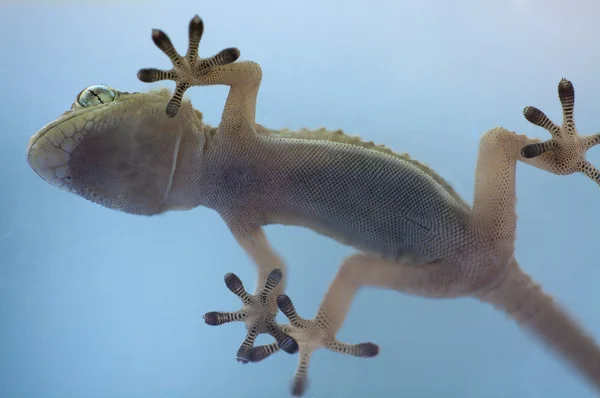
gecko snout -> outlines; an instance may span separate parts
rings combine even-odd
[[[29,142],[27,152],[27,160],[31,168],[44,180],[57,187],[68,190],[66,185],[69,179],[68,170],[68,163],[70,159],[70,152],[75,143],[74,139],[67,140],[62,131],[56,126],[46,126],[34,135]]]

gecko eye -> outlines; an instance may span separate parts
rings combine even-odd
[[[89,107],[101,104],[105,104],[114,101],[116,94],[114,90],[104,85],[93,85],[83,90],[79,95],[77,99],[78,104],[83,107]]]

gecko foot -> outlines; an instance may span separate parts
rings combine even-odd
[[[168,56],[173,65],[172,69],[167,71],[154,68],[143,68],[138,71],[137,76],[140,81],[148,83],[166,80],[176,81],[176,87],[172,99],[168,102],[165,112],[168,118],[176,117],[184,94],[187,89],[195,84],[198,77],[207,74],[212,67],[234,63],[241,55],[237,48],[227,48],[208,58],[198,58],[198,47],[204,31],[203,20],[196,14],[189,23],[189,40],[187,54],[183,57],[176,51],[170,39],[166,33],[158,29],[152,29],[152,39],[156,46]]]
[[[249,294],[245,289],[239,277],[232,273],[227,273],[224,278],[227,288],[242,300],[243,306],[241,310],[234,312],[208,312],[203,317],[206,324],[216,326],[231,322],[244,322],[247,329],[247,334],[237,353],[237,360],[242,363],[248,363],[251,359],[252,348],[256,338],[259,334],[266,333],[274,337],[279,347],[291,354],[298,352],[298,345],[294,339],[281,330],[276,320],[277,309],[269,307],[269,296],[282,279],[283,275],[280,269],[274,269],[269,275],[262,290],[254,295]]]
[[[298,397],[302,396],[308,387],[308,366],[311,355],[317,349],[323,347],[331,351],[347,355],[366,358],[378,355],[380,349],[376,344],[368,342],[352,345],[338,341],[330,330],[328,318],[321,312],[312,320],[303,319],[298,315],[290,298],[286,295],[279,295],[277,301],[279,308],[289,320],[290,324],[281,326],[283,332],[289,334],[297,341],[299,348],[299,362],[291,386],[292,395]],[[251,351],[250,361],[255,362],[261,361],[279,350],[279,345],[275,342],[267,345],[254,347]]]
[[[555,174],[564,175],[580,172],[586,175],[600,185],[600,171],[585,159],[586,152],[592,147],[600,143],[600,133],[587,136],[581,136],[576,129],[573,115],[574,111],[575,94],[573,85],[569,80],[562,78],[558,85],[558,94],[562,107],[563,121],[562,126],[555,125],[540,109],[531,106],[525,107],[523,113],[526,119],[533,124],[543,128],[551,134],[552,138],[542,142],[527,145],[521,149],[521,153],[524,158],[533,158],[549,152],[548,161],[551,162],[552,170]]]

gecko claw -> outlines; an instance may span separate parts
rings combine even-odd
[[[252,355],[254,342],[259,334],[266,333],[274,337],[279,347],[292,355],[298,351],[298,345],[296,341],[282,330],[275,320],[277,310],[271,297],[269,297],[273,292],[283,277],[281,270],[275,268],[266,279],[264,287],[257,294],[251,295],[246,291],[240,278],[232,273],[227,273],[224,278],[225,285],[229,290],[241,299],[243,306],[239,311],[231,312],[223,312],[213,311],[205,313],[203,317],[207,325],[216,326],[231,322],[245,322],[247,330],[247,335],[238,350],[236,356],[237,361],[243,363],[253,362]]]
[[[526,160],[546,154],[552,172],[559,175],[566,175],[578,172],[582,173],[600,185],[600,171],[585,159],[585,154],[591,147],[600,144],[600,133],[581,137],[576,128],[574,118],[574,111],[575,93],[573,83],[563,77],[558,84],[558,95],[562,106],[563,122],[561,127],[554,123],[538,108],[531,106],[525,107],[523,111],[524,117],[531,123],[548,131],[552,138],[548,140],[524,146],[521,150],[521,154]]]
[[[325,313],[320,310],[316,317],[312,320],[304,319],[298,315],[291,299],[286,295],[278,295],[277,304],[279,308],[289,320],[290,324],[280,326],[283,332],[294,338],[298,345],[299,361],[291,386],[291,395],[297,397],[302,396],[308,387],[308,366],[311,355],[317,349],[322,347],[334,352],[357,357],[368,358],[377,356],[380,350],[378,345],[368,342],[353,345],[338,341],[331,329],[329,319]],[[277,352],[281,347],[275,342],[270,344],[252,347],[249,357],[251,362],[259,362]]]
[[[173,80],[176,84],[173,96],[166,106],[165,113],[168,118],[175,117],[179,111],[184,93],[189,88],[197,83],[198,77],[205,75],[214,67],[234,63],[240,57],[240,51],[233,47],[227,48],[208,58],[198,58],[198,47],[204,31],[203,20],[196,14],[189,23],[189,37],[187,54],[183,57],[177,52],[167,34],[160,29],[152,29],[152,39],[154,43],[171,61],[173,68],[167,71],[155,68],[143,68],[138,71],[137,76],[140,81],[147,83],[168,80]]]

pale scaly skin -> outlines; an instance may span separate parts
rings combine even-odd
[[[297,340],[305,364],[311,351],[321,346],[327,347],[341,326],[357,290],[365,286],[390,289],[409,294],[436,298],[472,297],[499,308],[548,347],[600,391],[600,349],[592,336],[521,270],[514,257],[516,221],[515,196],[516,162],[520,161],[561,176],[581,172],[600,184],[599,172],[584,159],[587,150],[600,141],[599,135],[579,136],[573,121],[574,89],[565,78],[559,83],[559,95],[563,108],[563,126],[555,126],[541,111],[530,107],[523,112],[529,121],[550,131],[553,139],[544,143],[497,127],[487,132],[481,139],[475,175],[475,195],[471,209],[436,172],[404,155],[390,154],[388,149],[334,132],[275,132],[255,123],[256,98],[262,75],[259,64],[249,61],[228,63],[240,53],[233,48],[210,60],[196,59],[201,20],[196,16],[190,24],[190,44],[186,59],[178,56],[163,31],[153,31],[153,39],[174,63],[173,71],[140,70],[138,77],[147,82],[172,77],[179,84],[173,100],[165,90],[128,94],[101,85],[86,89],[78,97],[70,110],[35,134],[29,142],[28,160],[32,168],[48,182],[105,206],[129,213],[148,215],[203,206],[217,210],[258,269],[257,295],[261,294],[271,272],[280,268],[284,279],[267,294],[266,300],[254,300],[246,310],[264,317],[264,325],[277,314],[277,304],[285,304],[285,264],[270,245],[261,227],[274,223],[305,226],[360,250],[343,262],[324,299],[315,321],[303,329],[299,322],[281,328]],[[187,100],[180,101],[186,86],[229,85],[230,91],[217,129],[202,124],[202,117]],[[265,348],[253,348],[250,360],[264,358]],[[337,202],[353,205],[350,213]],[[305,385],[306,369],[299,375]],[[356,195],[369,199],[365,204]],[[302,387],[292,393],[302,395]]]

